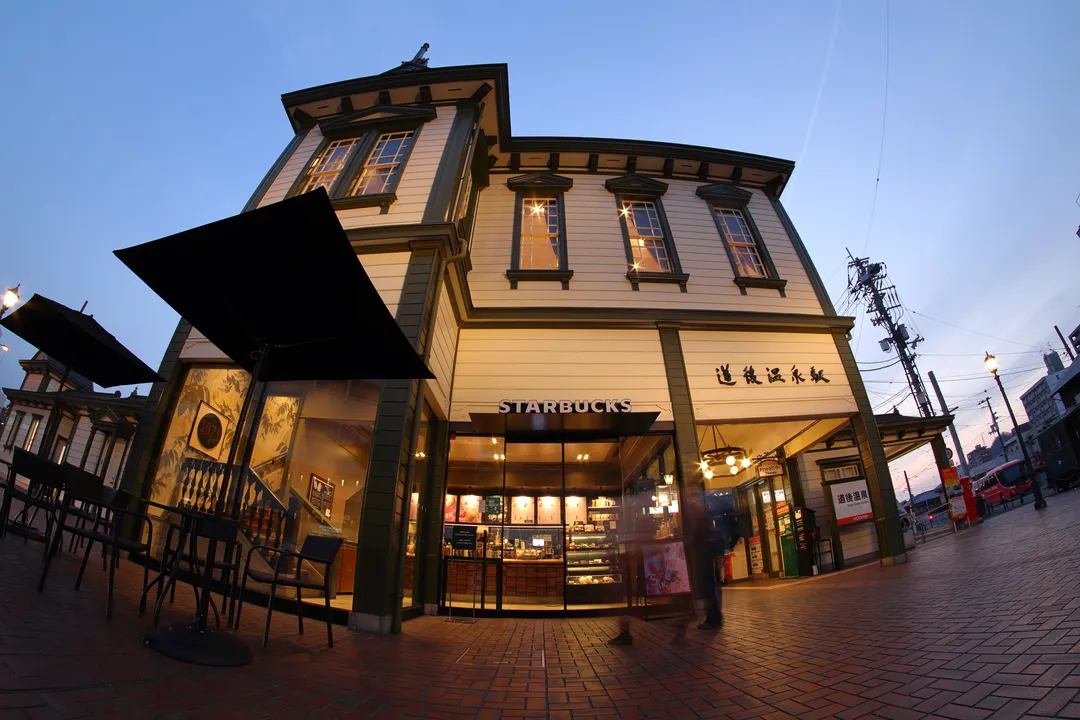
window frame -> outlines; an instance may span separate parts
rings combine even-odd
[[[570,281],[574,273],[569,267],[564,195],[573,185],[573,179],[549,173],[543,172],[509,178],[506,183],[507,188],[515,192],[514,219],[511,249],[510,268],[505,272],[511,288],[516,290],[520,281],[559,281],[563,290],[569,290]],[[558,269],[523,269],[520,265],[522,222],[522,214],[526,198],[531,199],[555,199],[558,215],[559,245],[558,253],[559,265]]]
[[[748,295],[747,288],[776,289],[782,298],[787,296],[785,291],[787,280],[780,277],[767,247],[748,207],[753,192],[725,183],[714,183],[697,188],[696,194],[706,202],[732,268],[734,282],[740,289],[741,294]],[[719,212],[722,210],[734,210],[740,213],[755,245],[755,248],[768,277],[756,277],[740,275],[738,264]]]
[[[663,206],[662,197],[666,192],[669,184],[643,176],[630,175],[610,179],[605,182],[605,188],[613,193],[619,222],[623,238],[627,265],[626,277],[634,291],[638,291],[640,283],[664,283],[677,284],[682,292],[688,292],[687,284],[690,276],[683,271],[678,255],[669,223]],[[626,217],[623,212],[623,202],[643,201],[654,203],[663,236],[664,245],[672,268],[670,272],[643,271],[634,269],[633,251]]]
[[[21,427],[23,421],[27,414],[24,410],[15,410],[13,416],[7,437],[3,446],[6,450],[14,447],[16,437]]]
[[[32,452],[33,444],[37,437],[44,416],[35,414],[32,414],[27,433],[23,440],[21,447],[25,452]]]
[[[335,209],[339,210],[378,206],[384,214],[397,199],[397,191],[425,124],[438,116],[434,106],[375,106],[363,111],[322,121],[317,125],[324,136],[321,143],[305,164],[286,197],[294,197],[301,193],[313,165],[332,142],[353,139],[357,139],[350,156],[327,192]],[[400,171],[390,187],[383,192],[360,195],[346,195],[349,189],[362,173],[380,138],[385,134],[409,131],[413,133],[409,146],[399,163]]]

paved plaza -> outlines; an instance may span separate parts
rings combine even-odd
[[[1038,514],[1029,505],[991,519],[982,526],[917,549],[907,565],[889,569],[867,567],[774,588],[725,590],[726,627],[714,635],[693,630],[679,643],[671,621],[634,622],[635,646],[617,649],[606,645],[617,620],[481,620],[469,626],[429,617],[407,622],[401,637],[382,637],[337,630],[337,646],[328,650],[323,625],[310,619],[298,636],[294,616],[275,614],[270,648],[259,648],[264,611],[248,605],[241,634],[256,648],[254,665],[238,669],[202,668],[167,660],[141,645],[141,632],[149,625],[135,612],[141,569],[125,560],[118,575],[115,620],[105,621],[105,573],[92,562],[80,593],[71,591],[78,563],[70,554],[56,560],[44,595],[35,593],[42,546],[10,535],[0,546],[0,718],[319,718],[358,717],[507,718],[744,718],[821,717],[956,718],[1080,717],[1080,491],[1049,498],[1050,508]],[[191,592],[181,592],[163,620],[181,620],[191,612]]]

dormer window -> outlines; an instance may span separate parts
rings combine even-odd
[[[309,168],[300,189],[296,194],[309,192],[321,187],[326,189],[328,194],[347,163],[359,140],[357,137],[345,140],[330,141],[319,154]]]
[[[574,272],[568,267],[564,205],[564,193],[573,186],[573,179],[542,172],[510,178],[505,185],[516,193],[514,225],[510,267],[506,273],[511,289],[516,289],[519,281],[557,281],[567,290]]]
[[[632,269],[639,271],[668,273],[672,271],[664,232],[660,222],[655,201],[622,201],[621,213],[625,220],[629,237],[632,257]]]
[[[415,145],[423,124],[435,118],[437,113],[435,107],[379,105],[359,112],[333,117],[318,124],[325,141],[292,190],[290,196],[325,188],[335,209],[343,209],[380,206],[385,213],[396,199],[396,189],[405,171],[410,153]]]
[[[404,162],[412,145],[416,131],[411,130],[401,132],[385,133],[380,136],[364,164],[363,170],[357,177],[347,194],[351,196],[392,192],[396,187],[402,173]]]
[[[747,294],[747,288],[753,287],[778,290],[781,296],[785,295],[786,280],[780,278],[748,208],[753,193],[745,189],[725,183],[715,183],[697,188],[697,195],[708,203],[721,239],[733,270],[735,283],[743,294]]]
[[[667,183],[640,175],[628,175],[607,180],[604,187],[615,195],[618,218],[623,236],[628,268],[626,276],[634,290],[640,290],[640,283],[669,283],[678,284],[682,292],[687,292],[688,275],[682,271],[661,199],[668,188]]]

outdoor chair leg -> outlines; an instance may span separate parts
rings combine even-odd
[[[276,590],[276,584],[271,584],[270,588],[265,627],[264,631],[263,648],[267,647],[272,614],[273,602]]]
[[[301,592],[301,588],[297,586],[296,591],[297,612],[298,624],[298,630],[301,635],[304,633],[303,627],[302,607]]]
[[[237,605],[234,628],[239,629],[240,623],[240,618],[244,601],[244,594],[246,590],[247,573],[245,572],[240,588],[240,592]]]
[[[9,489],[5,489],[3,502],[0,505],[0,539],[5,538],[7,534],[11,501]]]
[[[148,584],[149,568],[149,547],[148,547],[143,561],[144,575],[143,587],[145,588]],[[139,613],[140,618],[144,614],[146,607],[147,593],[142,593],[140,598]]]
[[[332,620],[332,614],[330,601],[329,584],[324,587],[324,592],[326,616],[325,615],[328,637],[328,644],[330,648],[333,648]]]
[[[51,564],[52,559],[56,553],[50,551],[47,543],[45,560],[41,576],[39,581],[38,590],[39,593],[43,592],[47,574]],[[54,539],[54,545],[59,545],[61,539],[58,533]]]
[[[112,550],[112,554],[109,571],[106,608],[107,620],[111,621],[112,613],[112,603],[114,579],[115,570],[119,560],[119,548],[115,541],[115,536]]]
[[[75,592],[79,590],[88,562],[89,557],[91,553],[94,540],[88,540],[85,552],[76,581],[74,588]]]

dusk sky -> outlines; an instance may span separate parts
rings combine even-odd
[[[110,252],[237,213],[293,134],[279,99],[283,92],[386,71],[429,42],[431,66],[507,62],[514,134],[604,136],[698,144],[796,160],[796,173],[782,197],[839,309],[859,317],[851,343],[868,369],[890,358],[876,345],[883,335],[844,300],[846,250],[886,263],[908,312],[903,321],[921,333],[919,368],[941,378],[967,451],[990,438],[987,412],[976,404],[993,383],[981,365],[985,349],[998,354],[1003,378],[1022,420],[1019,394],[1043,373],[1041,350],[1062,350],[1052,325],[1068,333],[1079,323],[1080,130],[1079,2],[891,2],[883,0],[812,2],[621,3],[617,6],[554,2],[513,11],[505,3],[295,3],[264,0],[232,3],[4,3],[0,8],[0,130],[0,191],[6,199],[0,218],[0,287],[21,284],[24,300],[36,291],[77,309],[85,300],[97,319],[150,365],[156,367],[178,318]],[[880,413],[905,395],[899,366],[864,374]],[[926,450],[893,464],[894,484],[902,488],[905,468],[917,493],[938,483]],[[17,360],[33,353],[25,343],[5,332],[11,351],[0,365],[0,387],[17,386],[22,376]],[[281,276],[282,302],[304,302],[303,279]],[[878,194],[871,224],[887,87],[888,97]],[[1005,413],[995,388],[990,397],[1000,415]],[[910,399],[899,409],[915,415]]]

